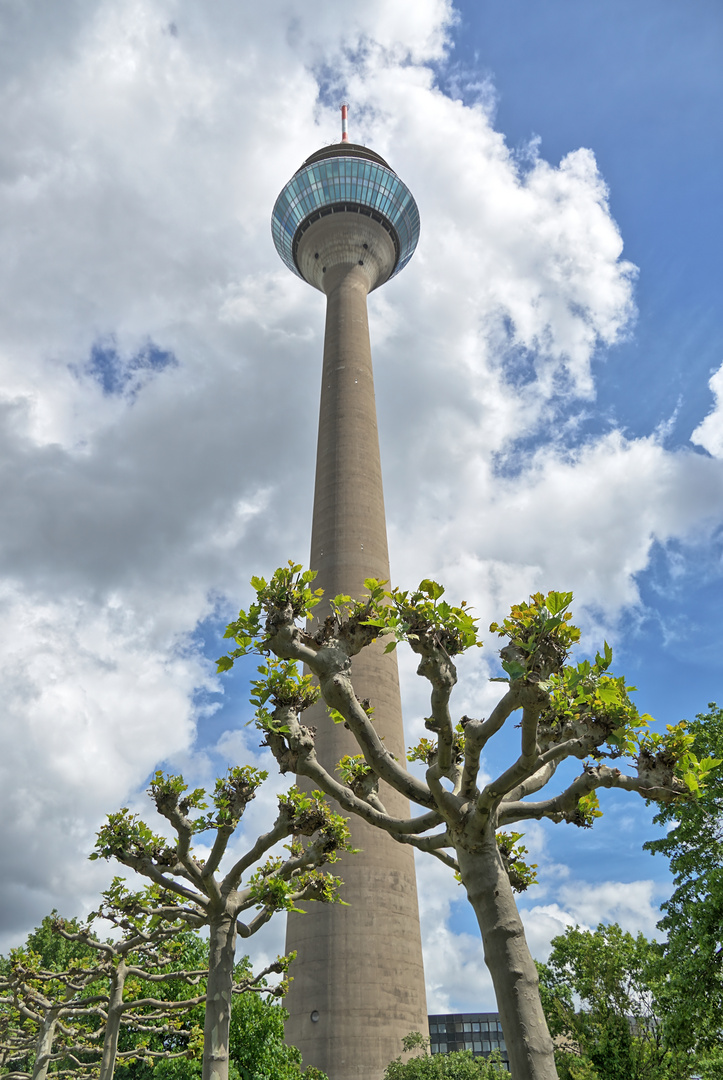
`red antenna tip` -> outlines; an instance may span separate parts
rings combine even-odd
[[[348,142],[348,105],[344,102],[341,106],[342,128],[342,142]]]

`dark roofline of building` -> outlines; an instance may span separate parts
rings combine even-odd
[[[332,157],[356,157],[372,161],[383,166],[391,172],[393,171],[387,162],[377,153],[362,145],[348,142],[340,142],[321,148],[304,161],[297,172],[311,164]]]

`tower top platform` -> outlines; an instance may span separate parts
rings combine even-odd
[[[392,172],[391,167],[379,154],[365,146],[348,142],[341,142],[326,146],[317,151],[303,162],[301,169],[316,162],[332,157],[347,156],[357,157],[375,162]]]
[[[390,236],[395,248],[394,265],[389,277],[394,276],[410,261],[418,242],[420,227],[418,207],[410,191],[382,157],[366,147],[348,142],[341,142],[320,149],[305,160],[277,198],[272,215],[272,235],[277,252],[290,270],[306,280],[299,267],[298,256],[299,242],[310,225],[328,215],[355,213],[377,221]]]

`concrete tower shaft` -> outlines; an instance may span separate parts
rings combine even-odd
[[[312,157],[281,193],[274,212],[274,237],[281,256],[296,273],[326,294],[327,303],[310,563],[327,598],[341,593],[362,596],[366,577],[389,580],[389,565],[366,295],[396,272],[414,251],[416,205],[405,187],[380,158],[365,149],[361,164],[350,156],[355,148],[345,142],[341,162],[338,147],[327,147],[332,166],[320,177],[318,170],[330,165],[322,151]],[[305,915],[289,915],[286,950],[297,950],[291,988],[284,1003],[290,1012],[286,1037],[301,1049],[305,1064],[323,1069],[334,1080],[379,1080],[387,1064],[401,1052],[401,1039],[411,1030],[426,1030],[426,1007],[413,852],[362,821],[351,818],[352,838],[360,853],[343,859],[339,872],[344,881],[342,896],[349,906],[312,904]],[[374,706],[375,726],[393,753],[403,762],[405,751],[396,659],[379,644],[352,660],[354,688]],[[350,732],[331,722],[323,705],[304,718],[317,729],[316,743],[319,760],[331,771],[344,754],[359,752]],[[393,816],[409,816],[409,806],[401,795],[385,787],[379,795]],[[386,194],[358,181],[370,161]],[[379,211],[393,202],[402,209],[401,230]],[[322,602],[314,613],[323,620],[329,608]],[[293,209],[306,198],[307,217]],[[367,203],[354,203],[349,194],[362,194]]]

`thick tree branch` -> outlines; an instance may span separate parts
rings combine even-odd
[[[561,821],[573,817],[577,811],[580,798],[599,788],[618,788],[640,794],[643,798],[661,802],[670,802],[686,794],[686,790],[680,782],[674,782],[674,786],[669,787],[653,784],[644,778],[630,776],[603,764],[585,767],[585,771],[572,782],[565,791],[550,799],[538,803],[518,802],[503,803],[499,812],[499,822],[501,826],[522,820],[548,818],[554,821]]]
[[[381,804],[375,805],[358,795],[347,785],[341,782],[325,769],[316,756],[314,739],[311,730],[300,723],[297,708],[293,705],[282,705],[274,710],[275,726],[279,729],[286,729],[288,734],[279,734],[274,731],[267,732],[266,741],[279,764],[282,772],[292,771],[308,778],[322,791],[335,800],[344,809],[393,834],[405,832],[415,833],[424,831],[440,823],[442,819],[434,809],[416,818],[404,819],[393,818],[380,808]]]
[[[124,1014],[130,1013],[134,1010],[142,1008],[151,1008],[161,1011],[145,1019],[155,1019],[164,1014],[189,1008],[202,1003],[206,997],[205,993],[192,998],[170,1001],[152,998],[142,998],[123,1003],[121,1010]],[[132,1023],[130,1019],[126,1017],[128,1023]],[[207,975],[207,970],[202,974]]]
[[[221,895],[228,896],[232,890],[237,889],[244,873],[252,866],[277,843],[289,835],[292,831],[287,815],[280,813],[271,830],[258,838],[252,848],[233,865],[223,879],[220,886]]]
[[[352,686],[350,657],[374,639],[368,628],[357,627],[358,634],[350,633],[350,623],[342,629],[347,633],[325,643],[315,650],[303,643],[300,630],[284,622],[268,637],[267,645],[278,658],[295,660],[304,663],[318,679],[322,696],[326,704],[340,713],[355,737],[366,760],[377,776],[412,801],[432,810],[433,802],[426,787],[399,764],[385,747],[360,703]]]
[[[521,752],[516,762],[486,786],[477,799],[477,810],[483,814],[489,814],[499,804],[506,794],[534,775],[541,763],[536,739],[538,722],[541,709],[547,702],[547,695],[532,681],[524,681],[519,679],[520,688],[516,692],[518,702],[522,707],[521,744]]]
[[[535,771],[531,776],[507,793],[502,801],[502,805],[515,801],[521,800],[528,795],[544,788],[555,773],[558,763],[557,761],[549,761]]]
[[[237,919],[236,922],[237,932],[241,938],[246,939],[254,934],[271,918],[274,913],[274,909],[265,907],[248,923],[243,923]]]
[[[440,824],[443,819],[436,810],[432,810],[415,818],[394,818],[355,794],[349,786],[338,781],[320,764],[313,749],[307,751],[299,758],[298,772],[312,780],[326,794],[335,799],[342,808],[361,817],[370,823],[395,836],[399,834],[416,834]]]
[[[180,864],[173,867],[167,867],[162,870],[148,857],[129,856],[117,855],[118,860],[159,885],[165,890],[180,896],[204,910],[208,902],[208,897],[199,892],[193,891],[174,879],[165,875],[171,873],[184,874],[185,868]],[[184,913],[180,912],[179,917],[185,917]]]
[[[465,733],[465,758],[460,791],[465,799],[477,798],[477,781],[481,752],[489,741],[502,727],[511,714],[520,707],[519,692],[518,685],[514,682],[495,707],[489,717],[483,721],[471,720],[465,717],[462,721]]]
[[[184,982],[188,985],[197,985],[199,981],[207,975],[207,968],[174,972],[157,973],[149,971],[145,968],[129,965],[126,972],[128,976],[134,976],[147,982],[156,983],[170,982],[177,981]]]
[[[163,795],[155,799],[158,810],[172,825],[177,834],[178,839],[177,850],[177,857],[182,868],[181,873],[201,892],[206,894],[212,902],[221,902],[221,895],[218,884],[212,875],[204,875],[204,868],[197,863],[191,852],[191,846],[194,833],[193,826],[185,814],[181,813],[176,801],[169,795]]]
[[[456,872],[459,870],[458,864],[455,858],[442,849],[431,846],[426,846],[424,842],[426,838],[410,836],[401,836],[395,838],[401,843],[405,843],[428,853],[433,856]]]
[[[456,764],[454,754],[454,727],[449,707],[449,700],[457,680],[456,667],[442,645],[438,642],[436,631],[417,636],[410,635],[409,642],[413,651],[421,657],[416,673],[431,682],[432,689],[430,697],[431,717],[426,723],[427,727],[437,734],[437,763],[444,775],[449,776]]]
[[[377,776],[411,801],[430,809],[434,809],[434,802],[427,787],[398,763],[379,737],[372,723],[359,702],[348,674],[335,673],[329,677],[319,673],[321,689],[324,701],[342,715],[356,739],[366,761]]]
[[[211,878],[219,868],[222,859],[234,830],[234,826],[222,826],[217,829],[216,837],[212,846],[211,852],[202,869],[202,878],[204,882]]]
[[[282,621],[277,618],[267,640],[266,645],[273,654],[281,659],[294,660],[303,664],[313,671],[316,659],[321,647],[306,633],[294,625],[292,615],[291,622]]]
[[[457,821],[464,801],[456,791],[449,791],[442,785],[441,780],[446,777],[436,761],[427,770],[425,775],[431,792],[438,810],[446,822]]]

